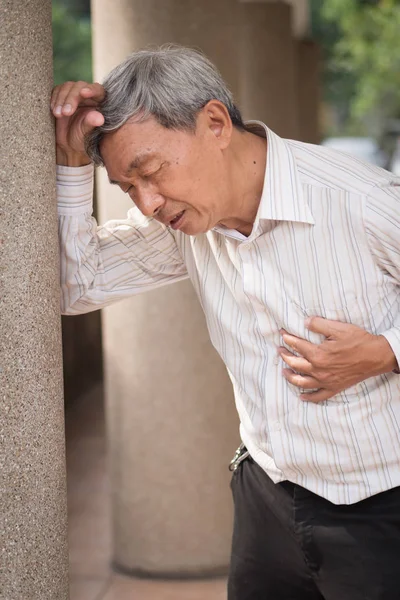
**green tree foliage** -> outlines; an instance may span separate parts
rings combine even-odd
[[[346,122],[349,116],[350,104],[356,89],[356,81],[353,75],[339,64],[335,54],[335,48],[341,37],[341,33],[338,21],[336,20],[324,18],[323,12],[324,0],[310,0],[311,23],[312,29],[312,37],[320,45],[322,53],[322,67],[321,71],[323,100],[328,105],[334,108],[336,114],[341,123]]]
[[[340,36],[334,47],[334,53],[331,60],[335,62],[338,70],[347,75],[354,81],[351,101],[352,117],[359,118],[373,117],[381,122],[386,118],[400,116],[400,0],[324,0],[322,7],[322,15],[326,22],[337,26]]]
[[[90,20],[86,17],[82,17],[69,7],[68,3],[58,0],[53,0],[53,43],[54,65],[54,79],[55,85],[71,80],[92,80],[91,47],[91,29]]]
[[[82,16],[90,18],[90,0],[62,0],[63,4],[71,11],[76,15],[82,17]]]

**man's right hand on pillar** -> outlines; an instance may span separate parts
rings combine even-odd
[[[105,94],[103,86],[98,83],[87,83],[79,80],[78,82],[67,82],[57,86],[53,89],[51,97],[51,110],[56,119],[56,138],[57,164],[76,167],[85,165],[91,162],[85,151],[84,142],[85,135],[92,129],[104,123],[104,118],[99,109],[100,103],[104,100]]]

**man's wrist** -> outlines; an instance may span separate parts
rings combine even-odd
[[[77,152],[65,152],[61,149],[57,147],[56,152],[56,163],[61,166],[76,167],[85,166],[91,163],[90,159],[85,153]]]
[[[375,351],[380,358],[381,364],[381,374],[385,373],[394,372],[399,372],[399,367],[396,356],[391,346],[385,336],[381,335],[376,335],[376,347]]]

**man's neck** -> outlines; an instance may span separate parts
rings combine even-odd
[[[230,229],[235,229],[247,237],[251,234],[261,199],[264,183],[267,155],[267,139],[249,132],[242,132],[235,130],[232,149],[232,184],[233,206],[232,217],[222,220],[221,224]]]

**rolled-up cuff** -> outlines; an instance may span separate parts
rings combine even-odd
[[[58,215],[76,216],[75,215],[91,213],[93,209],[93,185],[94,169],[93,165],[89,164],[81,167],[70,167],[58,165],[56,169],[57,199]]]
[[[397,360],[397,368],[392,371],[400,375],[400,327],[394,327],[381,334],[386,338],[392,349],[394,353]]]

